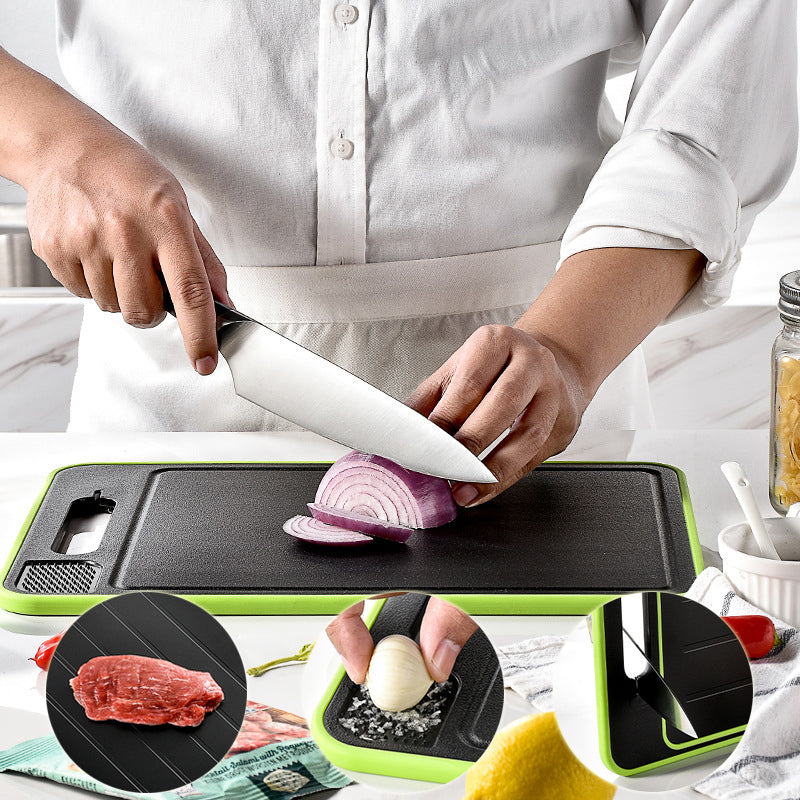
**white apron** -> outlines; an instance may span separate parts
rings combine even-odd
[[[424,378],[431,374],[480,326],[492,323],[513,324],[553,276],[558,259],[559,241],[511,249],[444,258],[330,266],[228,267],[229,293],[240,310],[404,401]],[[191,369],[175,320],[170,317],[153,330],[130,328],[119,315],[104,314],[92,303],[87,302],[79,347],[79,362],[72,397],[70,432],[131,431],[238,431],[299,430],[296,426],[236,396],[224,358],[213,375],[202,378]],[[653,425],[645,366],[638,348],[604,383],[584,416],[583,429],[637,429]]]

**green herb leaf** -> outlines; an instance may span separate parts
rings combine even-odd
[[[293,655],[273,660],[259,666],[248,669],[247,674],[254,677],[258,677],[268,671],[281,665],[294,662],[299,663],[306,662],[311,654],[316,642],[312,642],[303,645],[297,653]]]

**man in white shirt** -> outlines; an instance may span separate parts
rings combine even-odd
[[[646,389],[638,342],[676,307],[681,313],[723,303],[754,215],[778,194],[791,169],[796,147],[795,0],[619,0],[466,2],[370,0],[304,2],[278,8],[269,3],[58,0],[61,67],[85,104],[3,53],[0,61],[0,171],[26,188],[33,247],[67,288],[120,318],[86,307],[72,410],[72,429],[276,429],[283,423],[232,396],[229,374],[218,368],[212,294],[250,314],[410,403],[479,453],[511,425],[511,433],[485,461],[500,481],[490,486],[456,485],[454,495],[462,506],[485,501],[570,442],[580,424],[633,428],[648,423]],[[603,93],[609,70],[639,62],[624,126],[615,120]],[[159,272],[173,296],[182,337],[164,318]],[[177,360],[182,343],[197,376]]]

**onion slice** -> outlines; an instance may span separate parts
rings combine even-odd
[[[285,532],[297,538],[310,543],[329,546],[349,546],[366,544],[372,541],[371,537],[343,528],[323,522],[312,517],[297,515],[286,521],[282,527]]]
[[[378,520],[408,528],[425,528],[438,527],[455,519],[457,510],[449,484],[446,480],[406,469],[383,457],[352,451],[334,463],[322,479],[317,491],[314,506],[347,513],[337,524],[360,531],[358,525],[364,518]]]
[[[412,534],[414,529],[355,512],[350,512],[313,503],[309,503],[308,507],[314,518],[322,522],[375,537],[403,543],[407,541]]]

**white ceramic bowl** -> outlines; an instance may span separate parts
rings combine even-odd
[[[748,524],[743,522],[728,526],[719,533],[718,546],[723,562],[723,572],[739,595],[757,607],[795,627],[800,627],[800,518],[773,517],[764,519],[767,530],[782,560],[778,561],[760,556],[758,546]]]

